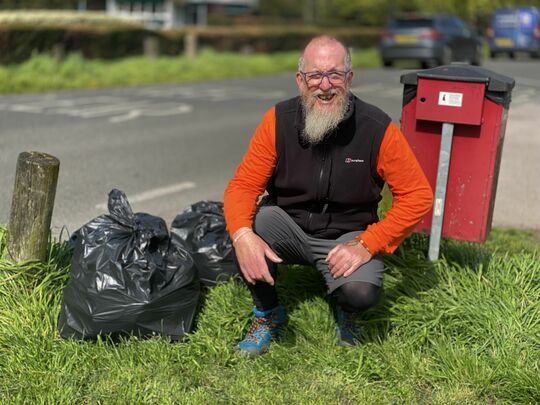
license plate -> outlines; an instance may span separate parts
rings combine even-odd
[[[405,44],[416,43],[418,40],[417,36],[413,35],[395,35],[395,37],[394,38],[396,43]]]
[[[512,39],[508,38],[496,38],[495,40],[495,44],[500,47],[510,47],[514,46],[514,43]]]

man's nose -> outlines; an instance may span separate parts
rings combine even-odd
[[[319,88],[324,91],[331,89],[333,86],[328,76],[323,76],[323,77],[319,85]]]

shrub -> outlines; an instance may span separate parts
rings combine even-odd
[[[184,41],[187,33],[195,34],[199,48],[209,48],[222,52],[260,52],[269,53],[300,49],[314,36],[325,33],[341,39],[347,46],[355,48],[364,48],[373,46],[378,42],[379,30],[374,28],[353,28],[328,30],[312,27],[218,27],[190,28],[161,31],[152,31],[139,26],[127,25],[123,23],[102,25],[97,24],[39,25],[16,22],[2,25],[0,29],[0,63],[5,64],[22,63],[34,53],[54,53],[58,58],[67,53],[79,53],[86,58],[113,59],[144,54],[143,41],[148,37],[158,38],[160,54],[171,56],[181,54],[184,50]]]

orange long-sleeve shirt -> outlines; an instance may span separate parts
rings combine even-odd
[[[377,172],[388,185],[393,197],[393,204],[383,219],[376,223],[369,225],[359,238],[372,254],[393,252],[432,206],[433,192],[412,151],[400,130],[394,123],[390,123],[385,132],[380,148],[377,163]],[[224,213],[228,230],[231,236],[241,227],[251,227],[258,199],[264,192],[268,181],[272,175],[276,162],[275,108],[273,107],[265,113],[250,142],[247,151],[225,191],[224,198]]]

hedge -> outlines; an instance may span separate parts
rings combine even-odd
[[[348,46],[355,48],[373,47],[379,40],[379,28],[361,28],[329,29],[302,27],[297,28],[285,27],[222,27],[190,28],[160,31],[154,31],[139,27],[118,26],[96,27],[80,25],[52,26],[35,26],[20,24],[0,26],[0,64],[20,63],[29,58],[34,52],[41,53],[57,52],[64,53],[77,52],[88,58],[112,59],[143,54],[143,40],[151,36],[158,40],[160,53],[164,55],[178,55],[184,51],[184,39],[187,33],[196,34],[198,47],[208,47],[218,51],[245,52],[274,52],[301,49],[311,37],[324,33],[336,36]]]
[[[143,49],[142,44],[143,39],[151,33],[143,28],[97,28],[82,26],[52,27],[16,25],[0,27],[0,63],[4,64],[19,63],[29,58],[34,52],[41,53],[53,52],[54,49],[61,49],[65,52],[80,52],[84,57],[109,59],[141,54]]]

